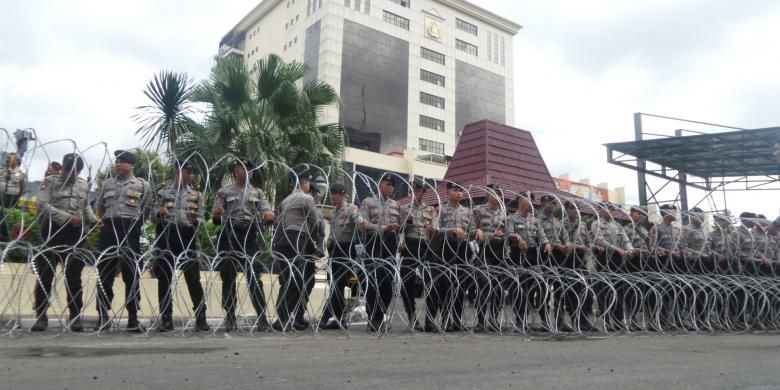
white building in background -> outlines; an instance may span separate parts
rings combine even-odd
[[[231,29],[220,42],[220,54],[241,56],[249,67],[268,54],[276,53],[286,61],[294,60],[306,63],[312,69],[306,79],[319,79],[335,87],[341,98],[341,106],[326,110],[323,120],[329,122],[340,121],[347,130],[350,140],[345,159],[360,169],[397,172],[435,178],[444,177],[448,157],[452,156],[461,130],[466,123],[486,119],[514,125],[513,54],[513,38],[522,26],[464,0],[264,0]]]

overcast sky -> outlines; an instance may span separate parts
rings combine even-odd
[[[592,183],[609,182],[610,187],[625,186],[629,203],[637,201],[636,178],[633,172],[607,164],[604,143],[633,139],[633,112],[653,113],[748,128],[780,126],[780,53],[777,42],[780,35],[780,1],[668,0],[639,1],[617,0],[474,0],[478,4],[525,26],[515,38],[515,62],[516,126],[532,131],[553,176],[566,172],[575,180],[588,177]],[[133,120],[134,107],[145,103],[141,92],[153,73],[161,69],[184,70],[197,80],[206,77],[221,36],[257,4],[257,0],[193,1],[147,0],[112,2],[94,0],[52,1],[9,1],[4,1],[0,17],[0,128],[34,127],[43,141],[73,138],[81,148],[107,141],[109,150],[139,145]],[[778,212],[777,193],[729,194],[728,207],[738,213],[748,208],[773,216]],[[649,119],[645,124],[645,131],[670,134],[677,128],[701,130],[705,128]],[[72,148],[68,142],[56,142],[45,149],[56,158]],[[33,180],[42,173],[44,157],[38,153],[29,172]],[[96,166],[100,164],[100,152],[88,154]]]

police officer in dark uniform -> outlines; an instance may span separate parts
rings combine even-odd
[[[178,160],[175,164],[174,180],[172,184],[160,190],[157,197],[156,212],[153,217],[158,233],[156,244],[159,256],[155,271],[158,281],[158,297],[161,316],[160,332],[173,331],[173,307],[171,285],[178,263],[183,273],[192,302],[196,320],[196,329],[203,331],[211,330],[206,321],[206,310],[203,289],[200,283],[200,273],[197,255],[197,230],[204,220],[205,205],[203,194],[192,187],[193,167],[189,161]]]
[[[98,259],[97,267],[99,279],[97,288],[98,292],[97,304],[99,317],[95,330],[105,330],[111,327],[109,315],[114,294],[113,286],[117,270],[121,271],[125,286],[126,306],[128,313],[127,331],[142,333],[144,329],[138,320],[137,312],[139,308],[141,275],[140,236],[144,222],[152,212],[153,202],[150,186],[144,179],[135,177],[133,171],[138,159],[133,153],[121,149],[114,152],[116,158],[115,163],[116,177],[107,178],[96,200],[95,207],[102,220],[103,227],[100,233],[99,246],[100,253],[105,253],[105,257]]]
[[[41,184],[37,197],[37,205],[41,218],[41,233],[46,251],[34,259],[33,266],[39,280],[35,287],[35,306],[37,320],[30,331],[43,331],[47,329],[48,323],[47,310],[57,263],[63,263],[69,312],[70,330],[80,333],[83,329],[81,314],[83,305],[81,273],[85,265],[84,260],[79,258],[76,248],[83,248],[86,241],[87,227],[98,222],[88,201],[89,182],[78,177],[84,166],[83,160],[75,152],[63,156],[63,168],[59,174],[46,177]]]
[[[277,302],[278,320],[272,324],[276,331],[298,330],[308,328],[310,324],[303,318],[315,270],[313,257],[321,245],[322,235],[322,221],[321,214],[317,208],[313,194],[312,176],[308,171],[297,175],[298,187],[280,203],[277,212],[278,224],[274,239],[274,251],[283,257],[275,261],[281,269],[279,275],[279,298]]]
[[[217,266],[222,280],[222,305],[225,312],[225,331],[230,332],[237,329],[235,309],[237,303],[236,292],[236,278],[238,272],[243,271],[246,277],[251,302],[257,314],[256,327],[261,330],[267,329],[268,323],[266,316],[266,303],[261,276],[264,267],[257,256],[259,251],[258,238],[262,225],[273,223],[274,217],[271,207],[262,190],[254,186],[249,179],[250,174],[257,175],[253,162],[249,158],[241,157],[233,164],[232,171],[235,181],[219,190],[216,197],[212,214],[213,223],[223,225],[217,245],[221,260]]]
[[[330,295],[319,323],[319,329],[346,329],[348,325],[344,318],[345,303],[344,290],[352,276],[353,262],[357,255],[355,246],[359,243],[358,231],[366,224],[358,207],[353,204],[347,204],[345,200],[346,188],[342,183],[333,183],[330,188],[330,197],[333,208],[329,217],[331,236],[327,244],[330,261]],[[334,317],[335,321],[329,321],[330,317]]]
[[[392,300],[394,276],[393,272],[385,262],[395,258],[399,247],[399,235],[401,210],[398,202],[391,198],[395,187],[395,180],[392,175],[386,174],[379,180],[379,194],[365,199],[361,204],[361,212],[364,219],[368,222],[366,230],[366,249],[369,257],[369,263],[366,268],[370,275],[366,296],[366,306],[369,319],[368,324],[368,330],[379,332],[384,322],[384,316]]]

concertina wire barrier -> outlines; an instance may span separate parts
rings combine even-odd
[[[349,248],[337,251],[313,230],[293,239],[309,249],[278,250],[282,216],[277,213],[274,224],[255,220],[256,228],[230,241],[241,244],[226,251],[219,241],[229,239],[221,234],[206,234],[205,245],[178,253],[162,248],[163,231],[176,232],[176,226],[158,226],[152,239],[139,250],[114,247],[100,251],[88,244],[80,247],[48,243],[30,244],[21,232],[0,244],[3,254],[0,264],[0,336],[20,337],[36,319],[34,291],[46,269],[53,274],[54,287],[48,297],[48,317],[53,323],[47,334],[67,332],[74,319],[69,297],[81,296],[84,302],[76,316],[85,319],[84,335],[110,335],[119,333],[126,316],[120,287],[109,314],[113,327],[93,331],[91,323],[99,297],[105,288],[100,277],[101,264],[119,255],[124,266],[133,271],[131,277],[124,278],[125,290],[140,295],[141,321],[146,335],[157,335],[160,321],[160,303],[173,307],[175,335],[194,334],[197,313],[205,312],[211,327],[207,334],[223,333],[229,308],[238,312],[236,332],[257,336],[271,332],[290,335],[303,330],[302,324],[315,334],[328,334],[318,327],[319,319],[344,311],[334,331],[343,334],[366,329],[379,335],[400,331],[459,332],[481,332],[537,338],[576,337],[597,338],[615,334],[643,334],[647,332],[723,332],[776,331],[780,325],[780,289],[774,265],[757,266],[761,249],[768,255],[775,240],[753,230],[752,255],[739,254],[740,243],[734,241],[733,226],[713,224],[709,237],[721,237],[721,243],[710,240],[709,245],[724,248],[720,262],[703,250],[688,257],[675,257],[650,246],[624,257],[608,249],[599,251],[593,240],[565,255],[555,251],[551,257],[539,250],[513,259],[518,247],[505,237],[499,245],[482,245],[469,238],[453,245],[453,240],[427,240],[418,251],[397,251],[385,257],[375,257],[366,248],[368,235],[358,229]],[[333,171],[308,165],[285,168],[292,176],[304,169],[323,178],[336,177],[353,193],[358,185],[377,195],[379,182],[359,172]],[[571,215],[562,205],[571,201],[577,220],[587,215],[594,227],[604,215],[605,204],[536,192],[535,200],[546,194],[553,197],[561,220]],[[213,192],[221,186],[210,182],[209,171],[217,166],[237,163],[234,156],[226,156],[210,166],[197,154],[186,158],[201,168],[202,187]],[[511,200],[528,198],[529,194],[502,189],[498,207],[505,216],[517,211],[509,209]],[[183,276],[194,269],[205,298],[194,308],[189,292],[197,288]],[[473,209],[476,205],[471,193],[494,191],[484,187],[462,187],[462,205]],[[62,265],[81,274],[83,283],[66,286]],[[167,297],[153,281],[173,274]],[[631,231],[635,224],[624,211],[612,211]],[[224,284],[226,273],[239,274],[236,287]],[[350,298],[332,297],[335,291],[348,289]],[[254,254],[243,250],[252,241],[259,243]],[[329,205],[328,190],[315,202]],[[408,225],[402,221],[397,237],[403,236]],[[436,194],[434,185],[426,182],[427,194]],[[280,328],[267,324],[286,317]],[[277,162],[266,161],[251,169],[256,170]],[[22,253],[16,263],[9,260],[12,253]],[[101,227],[86,226],[85,236]],[[45,224],[40,213],[35,217],[39,227]],[[412,194],[394,194],[411,202]],[[529,214],[538,216],[541,211],[532,207]],[[437,194],[437,205],[448,202]],[[235,304],[231,307],[229,294],[235,294]],[[165,183],[148,183],[155,189]],[[395,176],[398,183],[409,178]]]

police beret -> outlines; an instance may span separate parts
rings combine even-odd
[[[390,174],[386,174],[382,176],[379,181],[380,183],[384,181],[386,181],[390,182],[395,186],[396,184],[394,176]]]
[[[449,181],[447,181],[446,184],[446,188],[449,189],[455,188],[460,189],[460,187],[457,183]]]
[[[535,197],[534,193],[530,191],[526,191],[526,192],[518,194],[516,197],[516,201],[518,201],[522,198],[525,198],[532,202],[534,201]]]
[[[691,209],[690,208],[689,212],[694,213],[703,213],[703,211],[702,209],[698,207],[695,207]]]
[[[414,178],[412,181],[412,186],[415,188],[419,188],[425,191],[427,188],[425,181],[419,178]]]
[[[338,183],[332,183],[330,187],[330,191],[331,193],[342,194],[346,192],[346,187],[344,184]]]
[[[246,157],[236,157],[235,165],[241,165],[247,169],[251,169],[255,167],[255,166],[252,160]]]
[[[128,151],[122,150],[116,150],[114,153],[116,159],[119,160],[135,165],[138,161],[138,157],[134,154]]]
[[[779,227],[780,229],[780,216],[776,218],[772,223],[775,227]]]
[[[544,202],[547,201],[554,201],[554,197],[553,196],[549,194],[545,194],[540,197],[540,201]]]
[[[308,181],[312,181],[313,179],[313,175],[307,171],[303,172],[302,172],[297,175],[298,180],[301,181],[305,180]]]
[[[195,168],[194,167],[190,160],[185,160],[180,159],[176,160],[176,168],[179,169],[183,169],[192,170]]]
[[[724,214],[715,214],[712,216],[716,219],[719,219],[729,221],[730,219],[730,217],[728,215]]]
[[[631,206],[630,208],[630,212],[637,212],[641,213],[646,214],[647,212],[645,208],[641,206]]]
[[[751,212],[742,212],[739,217],[741,218],[752,219],[756,218],[756,214]]]
[[[659,210],[662,210],[673,211],[677,210],[675,205],[671,204],[665,204],[661,206],[660,206]]]
[[[84,162],[82,158],[78,154],[74,153],[68,153],[63,156],[62,162],[62,166],[70,168],[75,167],[77,171],[81,171],[84,166]]]

